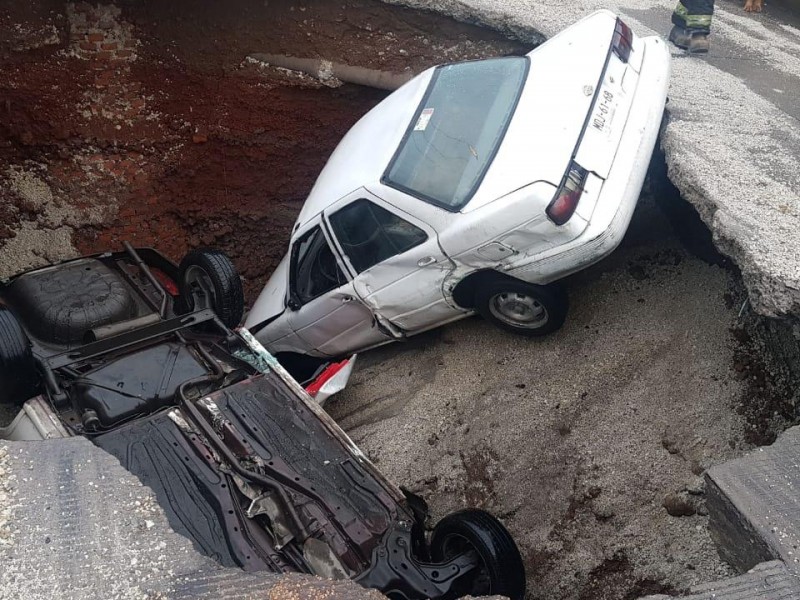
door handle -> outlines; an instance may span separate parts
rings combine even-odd
[[[423,267],[427,266],[436,262],[438,260],[434,257],[432,256],[428,256],[420,259],[419,259],[418,263],[417,263],[419,267]]]
[[[346,295],[342,297],[342,302],[344,303],[348,303],[353,301],[354,299],[352,296]]]

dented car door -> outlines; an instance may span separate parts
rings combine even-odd
[[[441,249],[436,232],[430,226],[389,204],[362,188],[325,210],[325,219],[338,250],[353,275],[354,288],[360,299],[372,310],[379,322],[396,337],[438,325],[464,313],[448,304],[443,293],[443,282],[455,266]]]
[[[354,284],[332,249],[321,223],[317,219],[307,230],[297,237],[290,250],[289,297],[289,312],[288,321],[291,328],[307,347],[307,351],[334,357],[348,353],[352,347],[363,348],[383,343],[392,339],[378,327],[370,309],[362,303],[354,289]]]

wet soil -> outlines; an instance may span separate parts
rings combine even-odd
[[[0,56],[0,139],[0,176],[15,172],[33,173],[49,187],[54,197],[78,213],[71,241],[80,254],[118,248],[124,239],[141,246],[155,246],[177,261],[190,247],[216,246],[230,253],[243,275],[248,299],[253,299],[286,249],[289,230],[319,171],[343,134],[365,113],[385,96],[384,92],[348,85],[332,89],[308,78],[271,68],[246,58],[250,52],[322,58],[384,70],[417,72],[440,62],[523,52],[528,49],[494,33],[436,16],[367,0],[252,3],[246,0],[221,3],[180,1],[174,2],[118,2],[121,12],[109,26],[129,31],[137,60],[80,59],[76,54],[70,27],[83,6],[68,10],[44,3],[31,11],[0,4],[0,23],[9,28],[9,39],[19,27],[31,32],[54,32],[55,39],[35,49],[19,50],[33,34],[6,47]],[[36,220],[36,211],[26,208],[24,195],[0,179],[0,240],[12,238],[22,222]],[[28,266],[5,264],[2,276]]]
[[[674,519],[661,506],[664,495],[696,487],[702,469],[770,439],[785,423],[781,392],[771,393],[769,370],[759,362],[759,347],[740,331],[737,315],[744,296],[735,273],[716,258],[692,247],[706,229],[687,235],[681,205],[670,204],[664,215],[650,204],[640,211],[620,253],[572,280],[573,306],[568,328],[539,344],[526,343],[473,319],[364,356],[351,389],[331,404],[331,411],[391,478],[427,496],[437,516],[470,504],[493,511],[507,523],[523,548],[532,598],[597,600],[670,592],[730,573],[716,556],[701,514]],[[120,13],[109,26],[130,34],[135,61],[81,56],[72,37],[76,15],[88,5],[66,5],[56,0],[19,3],[0,1],[0,276],[72,254],[118,249],[124,240],[159,248],[176,261],[191,247],[216,245],[231,254],[243,276],[251,302],[286,249],[289,230],[318,173],[338,141],[355,121],[385,96],[383,92],[347,85],[335,88],[246,59],[249,52],[325,58],[389,71],[420,70],[438,62],[523,52],[528,48],[490,32],[432,15],[363,0],[287,2],[119,1]]]

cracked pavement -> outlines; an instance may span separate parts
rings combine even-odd
[[[800,86],[800,27],[787,11],[770,3],[762,14],[745,14],[741,2],[718,1],[712,31],[711,52],[704,57],[690,56],[674,47],[669,107],[670,120],[661,136],[671,178],[686,200],[690,201],[713,233],[716,246],[740,267],[754,310],[763,316],[783,318],[800,316],[800,172],[797,153],[800,148],[800,107],[796,93]],[[619,13],[637,34],[668,36],[673,0],[582,0],[577,2],[508,0],[386,0],[393,3],[441,12],[462,20],[491,26],[529,41],[541,41],[596,10],[606,8]]]

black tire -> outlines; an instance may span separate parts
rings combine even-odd
[[[0,308],[0,403],[20,405],[37,394],[39,386],[39,378],[33,358],[30,343],[26,335],[15,316],[8,309]]]
[[[244,310],[244,297],[241,279],[234,265],[227,255],[217,250],[203,248],[190,251],[182,260],[179,267],[179,285],[181,304],[190,311],[195,308],[196,295],[201,287],[208,287],[211,294],[207,306],[213,309],[223,323],[230,328],[238,326],[242,319]],[[198,277],[202,278],[204,282],[198,283]]]
[[[511,278],[498,277],[477,289],[475,296],[475,306],[482,317],[503,330],[530,337],[537,337],[549,334],[561,328],[565,321],[568,310],[568,297],[563,287],[558,284],[543,286],[528,283]],[[522,307],[515,311],[516,306]]]
[[[487,512],[476,509],[467,509],[447,515],[434,528],[431,540],[431,555],[434,562],[444,562],[468,550],[475,550],[483,564],[473,581],[473,589],[462,591],[475,596],[492,595],[506,596],[512,600],[524,600],[526,585],[524,566],[518,549],[508,530],[495,518]]]
[[[91,329],[137,317],[137,307],[132,295],[120,274],[96,259],[84,258],[61,264],[54,268],[37,270],[18,276],[8,285],[6,293],[16,313],[25,324],[31,335],[42,340],[65,346],[80,344]]]

